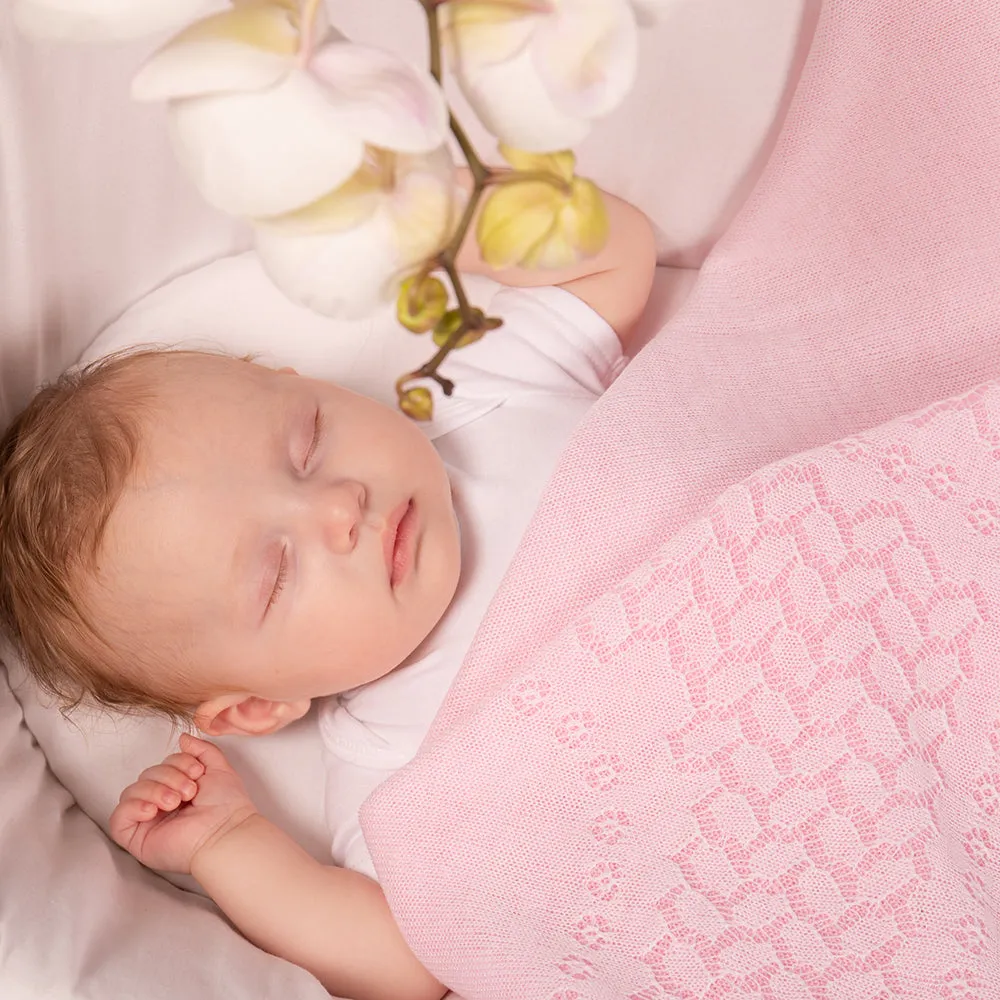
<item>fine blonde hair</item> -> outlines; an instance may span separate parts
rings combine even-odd
[[[192,707],[167,692],[153,692],[133,679],[148,671],[122,670],[121,659],[93,621],[82,598],[85,587],[93,579],[107,523],[136,464],[140,449],[142,425],[154,398],[157,366],[173,356],[193,353],[133,349],[68,372],[41,389],[0,438],[0,625],[40,687],[69,711],[87,700],[113,710],[159,714],[181,722],[190,718]]]

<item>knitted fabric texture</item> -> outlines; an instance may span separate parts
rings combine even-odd
[[[417,759],[374,793],[361,814],[366,836],[393,910],[418,958],[467,1000],[724,1000],[994,1000],[1000,993],[997,877],[1000,837],[1000,385],[1000,203],[1000,0],[828,0],[821,14],[809,59],[768,169],[740,217],[709,259],[690,303],[605,394],[572,441],[460,674]]]

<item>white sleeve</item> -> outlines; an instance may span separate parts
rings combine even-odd
[[[390,776],[392,772],[380,771],[347,763],[326,750],[324,754],[327,770],[325,797],[325,808],[331,841],[331,856],[334,864],[357,871],[377,880],[375,869],[362,833],[359,818],[360,807],[375,788]]]
[[[375,789],[412,758],[417,746],[411,747],[408,754],[391,739],[384,739],[372,728],[357,719],[335,698],[329,698],[321,705],[318,716],[319,731],[323,742],[323,757],[325,769],[325,809],[332,859],[336,865],[359,871],[374,879],[376,874],[361,828],[359,817],[360,807]],[[367,689],[363,687],[357,694],[363,695]]]
[[[506,373],[523,382],[554,391],[584,391],[595,396],[604,393],[627,363],[617,336],[609,324],[586,303],[562,288],[549,286],[534,288],[504,288],[492,298],[489,314],[503,318],[504,326],[479,341],[492,353],[488,361],[484,357],[480,364],[490,366],[494,371],[509,369]]]

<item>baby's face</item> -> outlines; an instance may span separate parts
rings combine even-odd
[[[138,466],[108,524],[99,564],[96,603],[101,620],[115,623],[123,638],[167,652],[161,659],[178,662],[177,677],[195,703],[225,704],[238,697],[301,705],[309,699],[340,692],[387,674],[412,652],[438,622],[454,595],[459,575],[459,538],[446,471],[433,446],[410,420],[379,404],[330,384],[232,359],[208,356],[174,357],[144,429]]]

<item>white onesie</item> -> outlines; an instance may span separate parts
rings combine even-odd
[[[358,810],[371,791],[414,757],[457,672],[570,436],[596,398],[610,385],[625,363],[617,336],[604,320],[579,299],[560,288],[502,289],[492,300],[489,314],[503,317],[505,326],[448,357],[447,373],[457,384],[451,399],[435,393],[435,420],[423,426],[445,463],[450,476],[461,533],[461,576],[456,596],[440,623],[400,667],[381,679],[327,701],[320,707],[319,720],[327,766],[326,811],[335,863],[376,876],[358,821]]]

